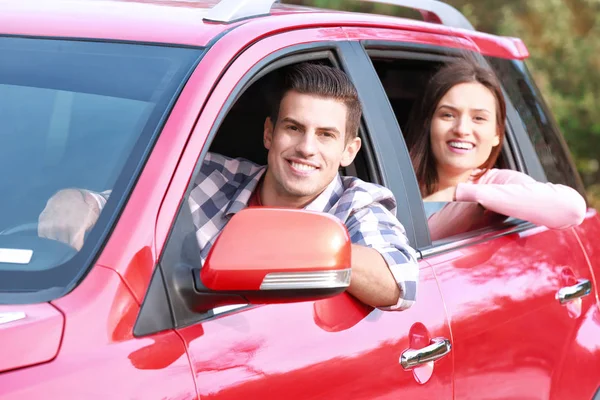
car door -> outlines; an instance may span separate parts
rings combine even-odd
[[[298,399],[325,399],[338,398],[369,399],[406,397],[440,399],[452,399],[452,360],[450,328],[434,272],[427,263],[420,264],[418,300],[410,309],[399,312],[383,311],[366,306],[346,293],[325,300],[258,306],[231,306],[215,309],[206,314],[178,313],[184,305],[177,296],[175,265],[164,258],[160,265],[174,306],[177,331],[186,343],[199,395],[203,399],[252,399],[275,398]],[[206,103],[182,158],[159,217],[158,232],[168,232],[174,218],[198,160],[203,158],[215,133],[232,104],[246,84],[255,78],[256,73],[275,66],[274,61],[297,62],[316,58],[323,53],[331,54],[346,69],[355,50],[345,41],[346,35],[338,28],[322,29],[308,29],[278,34],[259,41],[240,54],[223,74]],[[228,61],[222,54],[232,51],[233,44],[249,34],[243,26],[228,34],[209,50],[194,74],[210,77],[211,71],[224,70]],[[365,114],[365,134],[377,131],[383,122],[377,117],[379,104],[366,104],[367,94],[361,93]],[[389,147],[389,136],[368,136],[375,152],[371,156],[379,157],[378,149]],[[379,172],[383,176],[399,173],[392,167],[396,159],[387,157],[374,163],[382,166]],[[387,178],[396,194],[401,193],[401,180]],[[170,246],[178,247],[177,235],[171,235],[166,245],[167,253]],[[360,70],[352,69],[351,76],[355,81],[360,79]],[[384,120],[394,123],[391,114],[385,114]],[[243,134],[262,135],[260,131]]]
[[[585,256],[577,239],[572,230],[551,230],[522,221],[501,221],[487,218],[476,204],[462,204],[457,202],[430,210],[432,205],[422,203],[416,181],[406,178],[405,183],[409,197],[413,200],[417,195],[419,204],[412,207],[415,232],[421,232],[417,247],[423,258],[432,268],[441,289],[443,298],[450,320],[454,343],[455,381],[455,399],[539,399],[556,398],[555,385],[558,372],[568,354],[568,346],[576,329],[593,305],[592,296],[570,298],[569,293],[577,292],[580,285],[592,279]],[[389,57],[402,57],[406,59],[443,62],[443,49],[439,45],[422,46],[418,52],[410,52],[410,46],[397,40],[380,41],[376,43],[364,42],[366,49],[376,48],[378,57],[387,57],[381,52],[390,51]],[[432,228],[439,232],[439,227],[427,224],[437,219],[431,218],[434,213],[451,213],[450,223],[457,229],[466,220],[472,221],[463,232],[458,230],[435,241],[430,240]],[[520,160],[521,155],[518,151],[520,143],[510,131],[506,139],[511,141],[503,155],[505,160]],[[404,145],[403,137],[399,134],[396,140]],[[413,171],[410,163],[404,170]],[[512,149],[516,149],[514,153],[506,153]]]
[[[569,344],[573,339],[573,334],[593,304],[594,298],[589,296],[568,301],[560,299],[570,288],[574,289],[580,280],[591,280],[585,257],[576,238],[571,230],[555,231],[525,223],[518,223],[513,226],[490,226],[488,230],[475,231],[470,237],[432,246],[423,252],[425,260],[431,264],[438,279],[451,320],[455,343],[455,394],[457,399],[544,399],[552,398],[556,376],[565,358],[569,357]]]
[[[514,117],[514,125],[526,144],[525,149],[524,162],[530,170],[538,171],[538,179],[569,185],[585,195],[585,190],[572,160],[567,146],[553,117],[526,66],[523,61],[498,58],[487,58],[489,62],[504,84],[505,90],[515,109]],[[600,364],[600,312],[598,307],[591,306],[583,309],[576,328],[566,346],[562,363],[554,375],[552,394],[555,398],[589,399],[599,392],[600,382],[597,371]],[[574,229],[577,238],[587,257],[593,280],[583,289],[591,291],[590,297],[598,296],[598,279],[600,272],[599,248],[596,239],[600,233],[600,219],[597,211],[590,207],[582,224]],[[527,140],[531,140],[531,146],[527,145]]]

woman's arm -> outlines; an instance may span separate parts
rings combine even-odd
[[[578,225],[583,221],[586,211],[586,204],[584,199],[577,191],[564,185],[538,182],[527,175],[513,170],[495,169],[487,172],[475,183],[464,183],[457,185],[456,196],[456,201],[473,201],[477,202],[487,209],[504,215],[529,221],[535,224],[545,226],[552,229],[560,229]]]

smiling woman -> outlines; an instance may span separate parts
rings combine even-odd
[[[416,104],[408,122],[406,139],[424,201],[449,202],[453,201],[474,202],[495,213],[524,220],[552,228],[565,228],[580,224],[584,218],[586,207],[584,199],[573,189],[563,185],[538,182],[522,172],[505,169],[494,169],[502,148],[505,132],[506,107],[500,84],[492,71],[467,58],[462,58],[446,64],[431,79],[420,102]],[[435,225],[441,226],[452,221],[439,221]]]

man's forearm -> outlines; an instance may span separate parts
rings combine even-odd
[[[384,307],[396,304],[401,293],[399,288],[384,259],[379,252],[371,248],[355,244],[352,244],[352,271],[351,284],[347,291],[364,303],[374,307]]]

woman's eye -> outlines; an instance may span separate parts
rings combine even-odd
[[[446,112],[447,113],[442,113],[442,117],[446,119],[448,119],[453,118],[453,114]]]
[[[487,121],[487,119],[485,117],[481,116],[477,116],[476,115],[475,120],[479,122]]]

